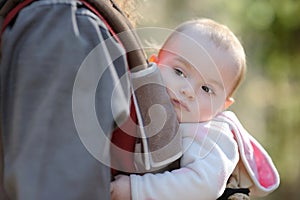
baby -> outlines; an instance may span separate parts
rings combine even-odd
[[[183,23],[170,35],[160,50],[157,57],[153,56],[150,60],[158,65],[180,124],[180,129],[183,140],[183,155],[180,161],[180,169],[153,174],[149,173],[138,175],[133,174],[129,176],[119,175],[112,184],[112,199],[133,200],[145,200],[153,199],[157,200],[176,199],[202,200],[216,199],[222,195],[227,185],[233,188],[250,188],[250,194],[259,195],[265,195],[278,187],[279,181],[279,176],[271,160],[263,149],[243,128],[233,113],[225,110],[234,103],[233,95],[240,84],[246,72],[246,62],[244,50],[238,39],[227,27],[209,19],[199,19]],[[253,151],[249,151],[253,146],[264,160],[264,164],[258,163],[253,156]],[[256,164],[266,165],[268,177],[262,180],[261,168],[257,168]]]

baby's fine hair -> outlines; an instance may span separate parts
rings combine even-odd
[[[231,97],[237,89],[241,83],[245,76],[246,70],[246,58],[244,49],[238,38],[235,35],[228,27],[213,20],[205,18],[201,18],[199,19],[191,20],[183,23],[176,28],[173,34],[177,32],[183,33],[186,29],[195,29],[199,35],[199,37],[209,38],[217,48],[223,49],[229,52],[234,60],[234,64],[240,69],[237,77],[238,77],[235,81],[234,87],[231,92],[226,97]],[[172,37],[172,33],[166,41],[166,42]]]

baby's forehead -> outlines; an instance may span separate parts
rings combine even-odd
[[[202,58],[206,56],[210,57],[211,52],[221,50],[219,46],[217,46],[213,40],[207,35],[200,34],[198,31],[194,31],[193,29],[186,29],[186,30],[179,32],[174,32],[170,37],[165,43],[162,48],[163,50],[167,51],[171,51],[180,55],[186,59],[191,60],[191,55],[196,54],[195,60],[197,60],[197,57],[202,57]]]
[[[168,41],[166,42],[171,42],[175,40],[182,40],[186,42],[191,43],[195,42],[200,44],[206,41],[210,41],[211,40],[208,35],[192,27],[189,27],[184,29],[179,31],[180,30],[174,30],[174,31],[171,35]]]
[[[239,66],[237,61],[238,55],[234,49],[230,48],[226,45],[218,45],[214,39],[208,34],[202,32],[197,29],[197,27],[190,25],[180,31],[175,31],[172,35],[166,42],[163,46],[163,50],[171,52],[177,55],[190,63],[194,66],[198,66],[200,64],[205,63],[209,66],[214,65],[222,67],[227,66]]]

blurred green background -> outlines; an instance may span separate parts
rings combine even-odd
[[[262,144],[272,157],[281,177],[281,186],[269,196],[258,199],[273,200],[285,199],[294,200],[299,199],[298,194],[300,182],[300,99],[300,1],[294,0],[194,0],[144,0],[140,3],[138,11],[143,18],[138,22],[138,27],[160,27],[172,29],[182,22],[193,18],[208,17],[227,25],[236,33],[244,46],[247,56],[248,73],[239,91],[235,96],[236,102],[230,109],[236,113],[247,130]]]

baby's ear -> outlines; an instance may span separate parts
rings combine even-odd
[[[224,109],[225,110],[231,106],[235,101],[234,98],[230,97],[225,100]]]
[[[152,54],[149,59],[149,63],[150,62],[158,63],[158,57],[154,54]]]

